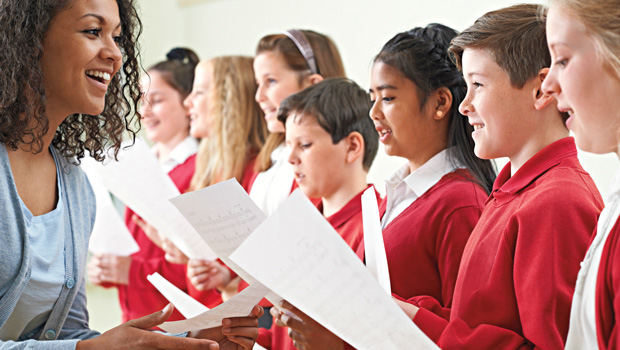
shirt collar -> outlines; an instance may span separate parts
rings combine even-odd
[[[353,217],[358,214],[362,211],[361,197],[364,192],[369,188],[374,186],[369,184],[364,190],[360,192],[355,196],[343,207],[339,211],[328,217],[326,219],[335,229],[343,225],[347,222]],[[379,201],[380,197],[379,193],[375,189],[375,193],[377,197],[377,201]],[[318,206],[319,209],[322,213],[322,201]]]
[[[572,137],[566,137],[548,145],[538,152],[521,166],[513,176],[511,176],[511,163],[506,164],[497,177],[493,187],[493,193],[498,191],[507,193],[514,194],[525,188],[546,172],[567,158],[578,156],[574,140]]]
[[[174,169],[177,166],[184,163],[187,159],[196,153],[198,149],[198,142],[194,137],[188,136],[175,147],[170,153],[167,159],[160,162],[161,166],[165,173],[167,173]],[[156,154],[156,148],[155,151]]]
[[[430,159],[424,164],[413,172],[409,173],[409,163],[401,168],[386,181],[388,187],[395,188],[400,182],[405,182],[408,188],[418,197],[422,196],[426,192],[432,187],[440,181],[443,176],[463,166],[453,164],[448,157],[448,149],[444,149]]]

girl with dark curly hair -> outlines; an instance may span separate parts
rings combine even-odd
[[[84,281],[84,273],[89,234],[93,225],[95,210],[93,193],[86,177],[77,164],[87,149],[96,160],[103,160],[107,148],[117,151],[124,134],[135,135],[136,105],[140,95],[138,80],[139,67],[136,45],[141,26],[133,0],[2,0],[0,6],[0,181],[0,349],[183,349],[218,349],[217,341],[222,349],[250,349],[257,335],[256,320],[263,312],[257,306],[250,317],[229,319],[225,328],[214,328],[197,332],[191,336],[213,340],[174,337],[146,331],[166,320],[174,309],[170,307],[140,319],[130,321],[101,335],[88,327]]]

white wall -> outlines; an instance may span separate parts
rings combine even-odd
[[[441,0],[437,1],[387,0],[380,1],[358,0],[314,0],[310,1],[284,0],[195,0],[195,5],[180,6],[176,0],[141,0],[139,4],[144,26],[144,33],[141,40],[144,66],[148,66],[164,58],[167,51],[174,46],[189,46],[203,58],[234,54],[252,55],[259,39],[265,35],[295,28],[316,30],[330,36],[340,49],[348,76],[364,88],[368,87],[371,62],[384,43],[398,32],[433,22],[438,22],[461,30],[472,24],[475,19],[485,12],[518,3],[513,0]],[[593,176],[602,193],[606,191],[618,161],[614,155],[599,156],[579,154],[584,166]],[[379,184],[404,160],[388,158],[381,149],[369,176],[372,182]]]

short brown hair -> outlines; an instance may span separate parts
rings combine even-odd
[[[368,171],[377,153],[378,147],[378,134],[375,129],[374,124],[369,116],[371,105],[368,93],[351,80],[344,78],[330,78],[322,81],[288,97],[282,102],[278,112],[278,119],[285,124],[288,117],[297,118],[304,116],[314,117],[322,128],[331,135],[333,144],[336,144],[353,132],[357,132],[362,135],[364,142],[364,149],[363,164],[364,170]]]
[[[449,51],[454,54],[457,66],[462,70],[462,54],[466,48],[479,49],[488,49],[496,63],[509,75],[512,85],[517,88],[523,88],[527,81],[537,76],[540,70],[551,66],[551,57],[547,46],[545,25],[540,18],[540,14],[545,6],[534,4],[520,4],[487,13],[475,21],[476,22],[453,39]]]

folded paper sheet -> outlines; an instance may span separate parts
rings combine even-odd
[[[215,254],[177,210],[168,200],[180,194],[172,181],[163,171],[155,158],[144,141],[137,139],[134,145],[121,151],[118,156],[119,161],[109,161],[104,164],[96,163],[89,167],[89,171],[96,172],[107,189],[178,247],[185,254],[190,258],[211,260],[216,258]]]
[[[221,260],[238,274],[242,278],[252,285],[258,283],[255,279],[229,259],[230,254],[243,242],[266,217],[264,213],[256,205],[247,193],[235,179],[230,179],[197,191],[187,193],[172,199],[170,201],[195,229],[206,243],[212,248]],[[277,304],[281,298],[269,293],[267,298]]]
[[[380,222],[378,205],[374,189],[372,186],[363,193],[361,199],[362,203],[363,227],[365,254],[365,260],[367,268],[379,282],[388,295],[391,295],[391,285],[387,259]]]
[[[405,314],[382,288],[356,255],[309,201],[299,191],[295,191],[281,206],[254,231],[231,256],[232,260],[265,285],[356,348],[372,350],[409,349],[434,350],[439,349]]]
[[[135,253],[140,249],[137,243],[127,228],[119,213],[114,205],[108,192],[101,183],[101,180],[94,175],[87,174],[96,197],[96,203],[97,209],[95,222],[89,243],[89,251],[95,254],[110,254],[120,256],[128,256]]]
[[[249,316],[253,308],[265,295],[269,291],[263,286],[258,283],[245,289],[224,303],[218,306],[192,318],[180,321],[168,322],[164,323],[158,326],[165,331],[174,334],[195,330],[206,329],[221,326],[223,318],[240,317]]]
[[[170,302],[171,302],[178,311],[187,319],[195,317],[209,310],[209,308],[205,306],[178,288],[158,273],[156,271],[155,273],[147,276],[148,281]]]

